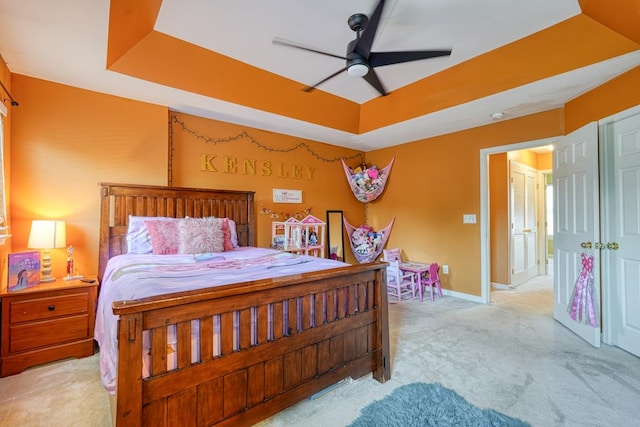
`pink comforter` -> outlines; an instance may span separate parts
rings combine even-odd
[[[115,393],[117,366],[117,318],[112,311],[112,303],[116,301],[135,299],[170,293],[209,287],[334,268],[348,265],[334,260],[292,254],[271,249],[243,247],[231,251],[213,254],[189,255],[120,255],[110,259],[105,271],[101,287],[95,325],[95,337],[100,347],[100,371],[103,384],[110,393]]]

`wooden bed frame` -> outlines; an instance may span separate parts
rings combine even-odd
[[[118,338],[119,346],[115,421],[116,426],[159,426],[252,425],[347,377],[358,378],[372,371],[374,379],[384,382],[390,378],[387,296],[385,289],[385,263],[370,263],[271,279],[254,281],[114,303],[113,310],[119,317]],[[109,257],[126,252],[126,231],[128,215],[184,217],[228,217],[236,222],[240,244],[254,246],[254,192],[126,185],[101,183],[101,200],[99,278],[103,275]],[[168,325],[176,325],[176,351],[177,369],[166,371]],[[152,337],[150,377],[142,379],[143,329]],[[199,362],[191,363],[191,320],[199,321]],[[215,315],[219,320],[220,355],[214,355],[212,348]],[[297,317],[285,313],[297,313]]]

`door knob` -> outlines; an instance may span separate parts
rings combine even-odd
[[[594,248],[597,249],[605,249],[606,247],[606,245],[605,244],[600,242],[596,242],[595,244],[594,242]]]
[[[583,242],[579,245],[583,248],[590,249],[592,248],[592,242],[588,241],[590,242]]]
[[[619,244],[616,242],[611,242],[613,243],[608,243],[606,244],[606,248],[612,250],[618,250],[619,248]]]

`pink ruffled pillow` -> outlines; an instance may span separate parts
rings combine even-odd
[[[152,253],[158,255],[162,255],[177,254],[179,249],[179,243],[180,239],[178,225],[181,220],[149,220],[144,222],[151,238]]]
[[[227,218],[223,218],[221,219],[222,223],[222,227],[224,242],[223,247],[224,245],[224,251],[229,251],[234,249],[234,247],[233,243],[231,239],[231,233],[229,224],[229,220]]]
[[[185,218],[178,223],[179,240],[178,253],[187,254],[193,254],[215,252],[224,252],[224,236],[222,223],[222,219],[210,217],[205,218]]]

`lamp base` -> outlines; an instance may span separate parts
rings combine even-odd
[[[63,277],[63,280],[68,281],[80,279],[84,278],[83,277],[82,275],[74,275],[72,276],[67,276]]]
[[[50,275],[42,275],[40,279],[40,283],[48,283],[56,281],[56,278]]]

